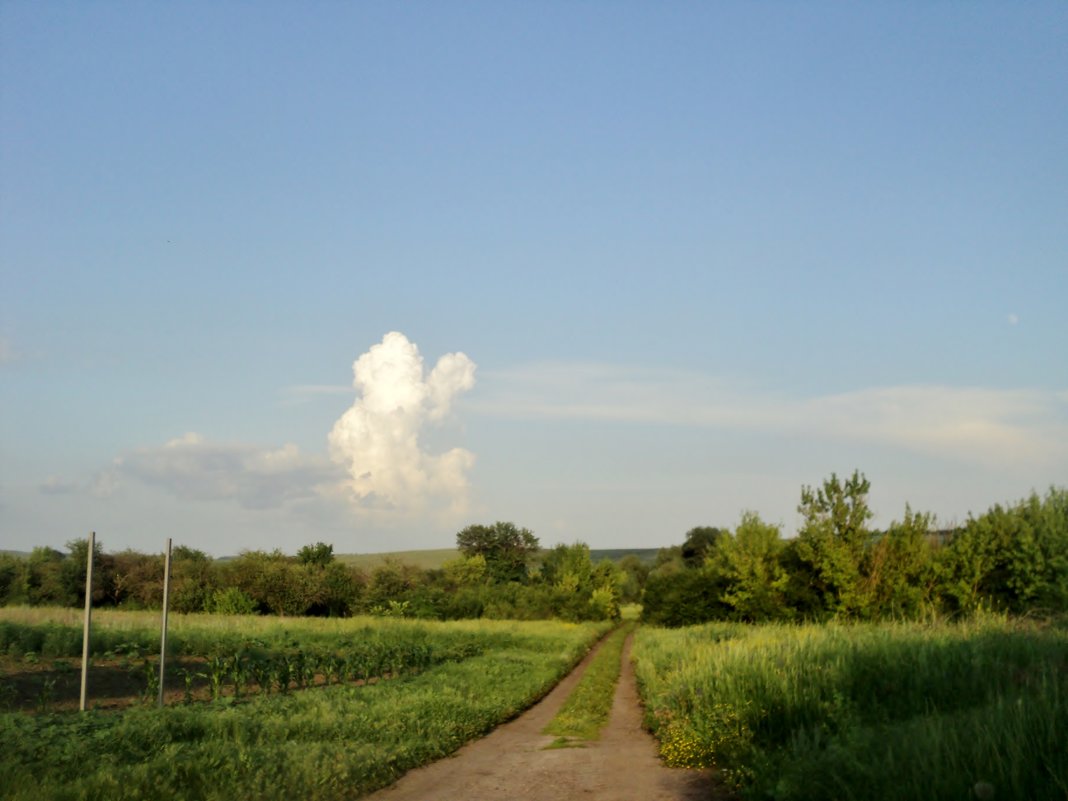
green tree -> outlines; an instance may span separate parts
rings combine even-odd
[[[871,484],[858,470],[843,483],[834,473],[816,491],[807,486],[802,487],[801,502],[798,508],[804,519],[804,523],[787,561],[793,563],[791,581],[793,597],[805,614],[818,618],[836,615],[864,616],[866,608],[861,566],[871,534],[866,523],[873,517],[866,500]]]
[[[302,567],[279,550],[268,553],[261,551],[246,551],[226,565],[224,582],[240,589],[255,601],[258,611],[280,615],[304,615],[319,601],[316,595],[317,583]]]
[[[667,626],[684,626],[728,618],[732,611],[731,607],[723,603],[722,598],[725,587],[721,576],[705,568],[687,569],[680,567],[668,568],[650,573],[642,598],[642,621]]]
[[[496,582],[523,582],[527,580],[529,563],[539,550],[539,541],[529,529],[517,527],[514,523],[499,521],[490,526],[477,524],[466,527],[457,534],[457,547],[467,557],[482,555],[486,561],[488,575]]]
[[[27,587],[29,572],[27,560],[10,554],[0,554],[0,605],[28,603]]]
[[[392,557],[384,560],[383,564],[376,566],[372,571],[364,599],[364,606],[369,611],[376,608],[388,608],[391,602],[398,604],[410,602],[416,589],[427,584],[426,572],[417,566],[405,564]]]
[[[487,564],[484,556],[477,554],[473,556],[460,556],[443,564],[442,569],[443,573],[442,578],[448,588],[454,591],[463,587],[474,587],[484,583],[487,575]]]
[[[750,622],[784,619],[791,616],[786,595],[789,577],[780,559],[785,545],[780,536],[780,527],[763,522],[755,512],[747,511],[733,535],[728,532],[719,535],[708,558],[708,569],[720,576],[723,583],[721,601],[732,609],[730,616],[734,619]]]
[[[350,616],[358,608],[363,589],[366,583],[366,578],[358,568],[333,561],[323,567],[305,565],[304,569],[318,585],[313,593],[315,600],[308,610],[308,614],[336,617]]]
[[[691,568],[698,567],[704,564],[706,558],[724,532],[715,527],[701,526],[689,530],[681,547],[681,556],[686,566]]]
[[[651,570],[651,566],[643,562],[638,556],[631,554],[620,559],[619,566],[623,572],[624,576],[621,592],[621,603],[636,603],[640,601],[642,592]]]
[[[324,568],[334,560],[333,545],[320,542],[318,542],[313,545],[306,545],[299,549],[297,556],[298,561],[304,565],[316,565]]]
[[[869,598],[868,605],[874,617],[913,618],[933,608],[935,597],[936,576],[931,541],[933,522],[931,515],[915,513],[906,505],[904,520],[893,522],[884,534],[876,538],[866,553],[863,567],[865,591]]]
[[[137,609],[160,608],[162,604],[164,561],[163,555],[147,555],[130,549],[112,555],[113,569],[113,578],[109,600],[113,604]]]
[[[580,541],[570,545],[558,544],[544,556],[539,577],[542,582],[568,592],[576,592],[581,588],[588,587],[592,582],[593,566],[588,545]]]
[[[69,554],[60,564],[60,580],[62,597],[68,599],[59,601],[64,605],[79,605],[84,602],[85,592],[88,545],[88,538],[76,538],[66,544]],[[112,557],[104,553],[101,540],[96,538],[94,548],[92,602],[98,605],[111,595],[114,578],[114,563]]]
[[[987,604],[1016,613],[1062,611],[1068,609],[1068,491],[1051,489],[1044,499],[1035,494],[1011,507],[996,505],[985,513],[968,521],[949,543],[941,561],[943,578],[942,592],[950,609],[966,612]]]
[[[170,602],[172,611],[184,613],[189,613],[205,611],[214,592],[223,584],[216,564],[212,558],[202,551],[187,546],[179,545],[172,548]]]

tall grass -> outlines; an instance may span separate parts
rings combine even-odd
[[[635,654],[638,677],[647,705],[647,721],[660,740],[663,757],[671,764],[718,767],[723,777],[750,798],[905,799],[966,798],[995,793],[994,798],[1065,799],[1068,787],[1068,630],[990,618],[964,624],[906,624],[798,626],[713,624],[681,630],[642,629],[637,636]]]

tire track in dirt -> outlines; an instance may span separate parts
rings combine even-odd
[[[410,772],[396,783],[367,797],[368,801],[562,801],[573,799],[595,799],[599,801],[692,801],[716,797],[711,772],[667,768],[659,761],[656,740],[641,727],[642,715],[630,654],[633,634],[624,646],[622,667],[609,721],[598,740],[579,747],[546,749],[555,738],[541,733],[570,693],[599,648],[593,650],[550,694],[521,716],[458,751],[452,756]]]

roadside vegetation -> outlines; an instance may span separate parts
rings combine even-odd
[[[545,733],[559,738],[552,744],[557,747],[579,744],[575,742],[596,740],[601,730],[608,721],[613,704],[616,685],[619,679],[624,643],[633,630],[635,625],[631,620],[616,628],[603,642],[579,681],[554,718],[545,729]]]
[[[662,757],[673,766],[718,768],[720,776],[747,799],[925,800],[954,798],[1060,800],[1068,796],[1068,756],[1063,733],[1068,730],[1068,629],[988,615],[966,623],[866,623],[811,625],[715,623],[673,630],[644,627],[635,637],[636,672],[646,705],[647,723],[659,739]]]
[[[784,540],[780,527],[765,522],[754,512],[744,512],[736,529],[700,527],[690,531],[683,545],[665,551],[645,583],[643,597],[643,621],[668,626],[682,626],[716,620],[741,622],[922,619],[939,616],[964,619],[982,610],[1040,617],[1068,613],[1068,490],[1054,489],[1007,506],[998,505],[954,528],[939,528],[933,517],[906,507],[902,518],[881,531],[870,528],[869,481],[856,471],[844,481],[833,475],[817,488],[803,487],[798,510],[804,522],[794,538]]]
[[[4,798],[19,799],[234,799],[346,799],[388,784],[408,769],[440,757],[519,713],[549,690],[612,624],[608,623],[506,622],[407,623],[358,619],[329,633],[334,656],[369,655],[369,642],[392,642],[392,654],[415,656],[417,664],[378,664],[378,677],[348,673],[313,688],[288,671],[281,680],[267,679],[268,692],[223,693],[210,703],[183,703],[158,709],[147,705],[118,714],[93,710],[86,714],[0,714],[0,776],[4,777]],[[292,620],[285,631],[283,655],[294,656],[293,647],[306,655],[323,645],[323,632]],[[232,634],[218,629],[218,648],[233,648]],[[211,629],[199,632],[201,645],[211,641]]]

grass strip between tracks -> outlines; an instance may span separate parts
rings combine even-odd
[[[621,668],[622,652],[625,640],[636,625],[632,622],[626,622],[608,636],[578,683],[557,714],[543,732],[549,735],[555,735],[558,739],[549,747],[565,747],[573,744],[573,740],[584,741],[596,740],[609,717]]]

